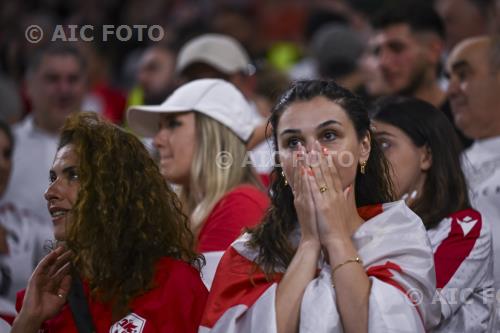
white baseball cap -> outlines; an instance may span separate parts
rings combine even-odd
[[[225,80],[217,79],[198,79],[183,85],[174,91],[161,105],[139,106],[133,106],[128,109],[127,114],[128,123],[132,130],[141,136],[152,137],[157,133],[161,115],[167,113],[189,112],[193,111],[202,113],[216,120],[230,129],[242,140],[246,142],[252,134],[254,129],[253,112],[249,104],[239,90],[233,85]]]
[[[184,45],[180,51],[177,58],[176,71],[180,73],[193,63],[202,63],[210,65],[219,71],[228,75],[233,74],[239,71],[250,74],[252,73],[253,66],[251,65],[250,58],[245,50],[237,40],[229,36],[220,34],[205,34],[191,40]]]

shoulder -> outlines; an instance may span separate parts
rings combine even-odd
[[[202,308],[205,304],[208,292],[201,279],[199,271],[186,262],[168,257],[163,257],[156,263],[153,288],[144,294],[134,299],[132,306],[138,313],[143,315],[148,318],[155,318],[167,308],[172,307],[171,311],[181,315],[188,315],[181,312],[187,309],[194,309]]]
[[[184,281],[185,284],[188,280],[194,281],[198,281],[200,278],[200,274],[198,270],[187,262],[169,257],[163,257],[156,263],[155,272],[155,278],[158,282],[159,280],[180,281]]]
[[[388,233],[394,234],[411,232],[425,236],[426,232],[421,218],[416,214],[406,205],[404,201],[400,200],[395,202],[385,203],[381,205],[377,205],[378,211],[375,215],[371,216],[366,221],[356,232],[355,235],[360,236],[373,234]]]
[[[243,184],[245,185],[240,185],[236,187],[226,194],[220,201],[221,203],[229,201],[242,200],[254,202],[256,205],[263,206],[267,206],[269,200],[267,194],[263,192],[254,186],[247,184]]]
[[[489,248],[491,241],[491,231],[488,223],[484,223],[481,214],[477,211],[471,208],[466,209],[454,212],[444,219],[434,228],[428,231],[429,236],[433,245],[443,247],[446,243],[446,248],[453,247],[451,248],[462,247],[465,245],[470,248],[486,247]]]
[[[204,296],[200,298],[206,298],[208,292],[202,281],[201,276],[199,271],[189,263],[169,257],[163,257],[156,263],[154,281],[155,279],[156,292],[153,289],[153,293],[157,293],[168,295],[176,294],[180,296],[189,298],[188,295],[193,295]]]
[[[463,237],[472,236],[476,238],[480,236],[480,234],[488,233],[490,232],[489,228],[488,223],[484,223],[481,213],[476,210],[471,208],[461,210],[457,211],[450,214],[445,218],[435,227],[436,231],[430,230],[429,233],[436,233],[440,230],[446,230],[450,233],[460,233]]]
[[[242,213],[247,214],[258,214],[259,216],[266,210],[269,205],[269,200],[267,195],[254,186],[250,185],[240,185],[224,195],[217,203],[214,207],[208,219],[223,215],[223,216],[234,215],[240,216]]]

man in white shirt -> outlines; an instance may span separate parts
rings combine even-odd
[[[75,48],[67,44],[59,44],[49,43],[48,47],[40,50],[32,59],[28,67],[26,76],[27,90],[32,106],[32,112],[20,123],[13,129],[15,140],[15,148],[13,156],[13,173],[6,193],[1,202],[14,204],[18,207],[28,209],[41,217],[48,224],[52,224],[43,195],[47,187],[49,170],[56,152],[59,132],[66,118],[70,113],[79,111],[86,88],[85,75],[85,61]]]
[[[491,225],[493,239],[494,261],[494,275],[497,291],[500,287],[500,42],[492,37],[480,36],[466,39],[458,44],[452,51],[447,62],[447,70],[450,76],[448,94],[456,126],[467,136],[475,140],[473,145],[465,151],[463,156],[464,170],[468,180],[471,191],[471,202],[482,215],[484,220]]]

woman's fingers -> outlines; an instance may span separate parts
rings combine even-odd
[[[70,262],[72,255],[71,251],[67,250],[64,250],[64,252],[60,254],[52,264],[48,272],[49,277],[53,276],[59,269],[65,265]]]
[[[35,269],[33,275],[44,274],[48,274],[56,262],[58,258],[64,251],[63,247],[59,247],[47,254],[39,263]]]
[[[331,167],[335,167],[332,159],[331,152],[326,148],[321,146],[317,140],[314,145],[316,150],[319,152],[319,168],[321,172],[324,185],[319,186],[325,186],[327,190],[338,191],[342,188],[337,186],[332,176]],[[321,178],[316,178],[320,181],[321,181]]]
[[[59,284],[62,279],[67,275],[69,275],[71,267],[71,262],[68,262],[65,264],[56,271],[50,278],[54,283]]]
[[[328,190],[340,194],[343,192],[342,183],[336,165],[333,160],[332,152],[321,146],[317,139],[314,144],[314,148],[317,153],[315,153],[319,158],[316,164],[318,165],[318,170],[321,174],[316,177],[320,190],[323,187],[322,191]]]
[[[71,275],[67,274],[69,275],[65,275],[60,282],[59,287],[57,291],[57,296],[63,300],[65,302],[69,293],[71,286]]]
[[[293,195],[296,196],[299,192],[300,194],[300,164],[299,166],[300,161],[298,155],[300,152],[300,142],[299,145],[299,149],[298,151],[293,153],[294,154],[292,158],[293,163],[292,166],[292,184],[290,184],[292,187]]]

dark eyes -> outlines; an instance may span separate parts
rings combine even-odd
[[[379,139],[378,141],[380,146],[383,151],[389,149],[391,146],[390,142],[384,139]]]
[[[174,129],[182,125],[182,123],[175,118],[168,118],[170,119],[165,119],[160,122],[160,129],[165,128],[170,129]]]
[[[286,146],[290,148],[296,148],[301,141],[297,138],[296,137],[292,137],[287,140]]]
[[[71,169],[66,171],[65,170],[64,174],[68,181],[77,181],[79,180],[79,176],[76,170],[77,169]],[[57,174],[56,176],[55,172],[50,172],[49,177],[49,184],[50,184],[54,183],[57,179]]]
[[[68,173],[68,179],[73,180],[78,180],[79,178],[79,176],[76,170],[69,170]]]
[[[167,122],[167,126],[168,128],[172,128],[172,129],[180,126],[181,125],[183,124],[176,119],[172,119]]]
[[[387,44],[387,48],[392,52],[398,54],[402,52],[406,49],[406,45],[404,43],[398,42],[391,42]],[[382,51],[382,46],[377,46],[372,49],[372,53],[373,55],[379,57]]]
[[[401,43],[390,43],[389,46],[390,50],[394,52],[395,53],[400,53],[406,49],[405,45]]]
[[[330,130],[329,130],[322,132],[319,139],[320,142],[328,142],[333,141],[337,139],[337,135],[334,131]],[[291,137],[286,140],[286,146],[293,149],[296,148],[299,143],[303,143],[301,144],[304,145],[303,139],[299,137]]]
[[[332,131],[325,131],[323,134],[323,138],[328,141],[335,140],[337,137],[336,133]]]

